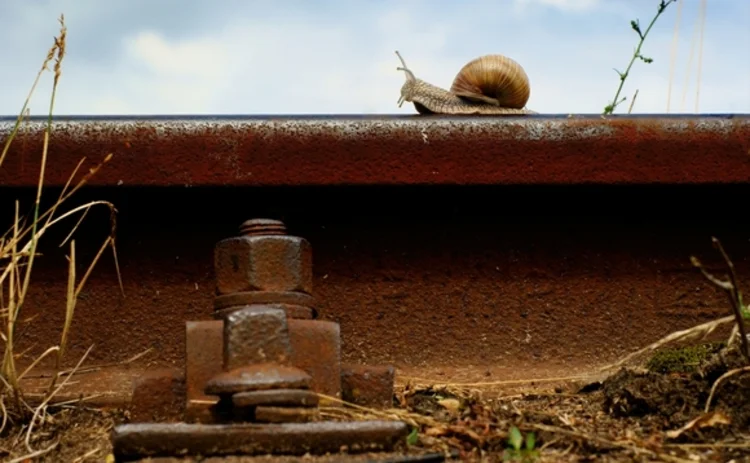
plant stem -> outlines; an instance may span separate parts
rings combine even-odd
[[[611,103],[605,107],[604,113],[605,115],[612,114],[617,106],[627,99],[624,97],[618,101],[625,82],[635,61],[640,58],[645,60],[641,54],[641,48],[648,34],[659,17],[666,9],[668,5],[677,0],[661,0],[657,13],[647,28],[645,32],[641,33],[636,21],[631,22],[633,27],[639,35],[640,40],[632,57],[631,60],[624,73],[620,73],[620,83],[613,99]]]
[[[746,309],[744,308],[741,293],[738,287],[738,280],[735,268],[733,263],[724,249],[718,238],[712,236],[712,242],[714,246],[719,252],[728,268],[729,272],[729,280],[722,280],[709,273],[699,260],[695,256],[691,256],[691,262],[713,284],[725,291],[728,296],[739,334],[741,339],[740,346],[741,352],[749,364],[750,362],[750,345],[747,338],[747,332],[744,325],[744,318],[742,312]]]

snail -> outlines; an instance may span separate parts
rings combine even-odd
[[[412,102],[419,114],[482,115],[514,115],[537,114],[525,108],[530,95],[530,86],[528,76],[519,63],[503,55],[485,55],[474,59],[464,65],[456,76],[449,91],[415,77],[412,71],[407,66],[400,53],[395,51],[402,65],[396,69],[405,72],[406,80],[401,89],[401,95],[398,102],[400,108],[404,102]]]

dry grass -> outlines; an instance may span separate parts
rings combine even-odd
[[[501,457],[508,448],[511,429],[516,428],[525,433],[537,434],[538,459],[527,461],[613,461],[664,461],[668,462],[719,461],[750,456],[750,441],[747,436],[738,440],[731,437],[713,439],[708,435],[702,437],[699,433],[728,423],[723,412],[713,412],[692,420],[679,429],[674,429],[659,414],[624,418],[607,413],[604,404],[606,392],[601,388],[592,392],[579,391],[571,393],[534,391],[529,393],[495,394],[489,399],[481,390],[469,391],[465,385],[413,386],[408,384],[397,392],[394,407],[386,410],[368,408],[324,395],[319,397],[340,406],[321,406],[321,418],[336,420],[363,420],[374,419],[397,420],[407,423],[413,429],[407,453],[442,452],[473,461],[501,461]],[[700,441],[684,441],[684,436],[692,434],[694,438]]]
[[[28,104],[43,74],[51,69],[53,73],[52,92],[44,135],[41,162],[32,217],[20,217],[20,205],[17,200],[11,227],[0,238],[0,315],[3,321],[0,336],[4,344],[4,352],[0,369],[0,411],[2,415],[0,434],[13,427],[25,436],[15,441],[25,446],[27,454],[10,461],[20,461],[45,454],[57,446],[57,441],[39,449],[32,448],[33,432],[46,418],[52,400],[73,375],[69,374],[58,384],[62,375],[61,368],[69,338],[78,296],[105,250],[111,249],[117,262],[114,237],[116,209],[108,201],[93,201],[61,212],[61,208],[113,155],[107,155],[102,162],[74,181],[85,159],[81,160],[52,206],[46,210],[40,209],[48,160],[48,150],[56,92],[62,73],[62,65],[65,55],[67,30],[61,15],[59,33],[44,60],[13,128],[4,144],[0,159],[1,169],[28,111]],[[59,342],[45,351],[22,371],[18,371],[17,360],[20,354],[16,351],[18,328],[30,288],[31,279],[40,241],[49,229],[74,216],[79,218],[60,246],[69,245],[69,269],[64,321]],[[110,228],[111,232],[85,270],[82,277],[77,277],[76,243],[72,236],[91,208],[102,206],[109,209],[111,219]],[[33,408],[26,399],[20,381],[44,359],[53,354],[55,370],[45,394]],[[91,348],[77,362],[74,372],[82,365]]]

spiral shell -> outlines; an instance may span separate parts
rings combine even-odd
[[[455,78],[450,91],[460,97],[477,102],[482,102],[508,108],[524,108],[530,96],[530,85],[528,77],[522,66],[512,59],[502,55],[485,55],[472,60],[463,66]]]

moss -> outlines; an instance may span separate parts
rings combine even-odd
[[[724,343],[709,343],[676,348],[670,348],[657,351],[649,360],[646,365],[647,369],[652,372],[665,374],[670,373],[689,373],[694,372],[703,361],[712,355],[718,352],[724,347]]]

